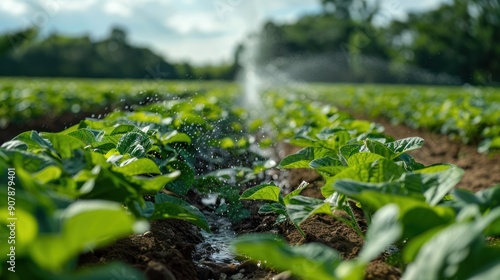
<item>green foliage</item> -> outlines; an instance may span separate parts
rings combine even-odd
[[[155,104],[138,108],[133,112],[115,112],[102,119],[87,119],[58,133],[29,131],[20,134],[0,147],[0,174],[2,178],[7,177],[7,168],[16,168],[16,214],[23,221],[18,223],[24,230],[18,234],[19,245],[15,254],[20,266],[31,267],[21,274],[32,279],[34,271],[41,271],[40,279],[64,279],[65,276],[86,279],[85,277],[105,277],[117,267],[135,276],[136,272],[120,265],[112,265],[90,274],[75,275],[73,264],[81,253],[111,244],[118,239],[133,233],[142,233],[148,229],[148,220],[171,218],[187,221],[206,231],[210,231],[208,221],[200,210],[185,200],[189,192],[198,192],[202,195],[217,192],[228,201],[219,205],[216,212],[237,221],[248,216],[248,210],[244,209],[238,199],[241,186],[253,180],[260,171],[253,171],[252,163],[241,160],[248,158],[263,160],[246,150],[250,142],[245,132],[244,124],[239,117],[241,109],[228,108],[229,100],[217,96],[227,96],[227,92],[215,91],[209,96],[192,97],[189,101],[184,99],[168,100],[160,105]],[[8,187],[5,179],[0,185],[0,197],[7,201]],[[206,151],[222,153],[220,158],[212,157],[213,162],[203,160],[209,155]],[[223,139],[236,139],[234,146],[222,145]],[[219,169],[224,164],[232,165],[233,169]],[[5,225],[2,229],[2,236],[9,236]],[[219,183],[212,186],[204,185],[211,180]],[[4,262],[8,256],[6,251],[0,258]],[[235,167],[236,164],[247,164],[251,167]],[[5,207],[4,215],[9,213]],[[206,163],[218,163],[210,166]]]
[[[500,133],[498,122],[500,101],[498,91],[494,89],[482,88],[436,87],[421,87],[377,86],[370,85],[353,87],[349,86],[319,86],[315,87],[319,93],[319,98],[340,106],[349,108],[357,113],[362,113],[372,117],[384,117],[390,119],[393,124],[404,124],[417,129],[423,128],[438,133],[445,134],[458,139],[465,143],[477,144],[479,152],[495,151],[498,147],[498,140]]]
[[[339,254],[334,250],[323,245],[315,243],[311,243],[295,247],[288,246],[285,241],[278,237],[273,235],[249,235],[238,238],[232,245],[235,251],[240,254],[248,256],[260,261],[270,266],[282,270],[291,270],[293,274],[304,279],[316,279],[320,280],[327,279],[337,279],[335,270],[341,262]]]

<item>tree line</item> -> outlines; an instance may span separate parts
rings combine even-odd
[[[294,78],[311,81],[336,82],[422,83],[453,84],[466,83],[484,85],[498,84],[500,80],[500,0],[454,0],[430,11],[409,13],[406,19],[387,20],[389,11],[383,9],[379,1],[353,0],[321,0],[323,9],[321,14],[308,15],[291,24],[278,24],[268,22],[258,36],[260,43],[259,55],[256,59],[257,63],[271,65]]]
[[[113,78],[158,79],[221,79],[229,80],[235,78],[232,64],[224,65],[193,66],[188,63],[170,63],[147,48],[137,47],[128,43],[126,33],[122,28],[114,27],[106,39],[94,41],[87,36],[73,37],[53,34],[41,40],[37,36],[38,31],[34,28],[0,36],[0,76],[68,77]]]

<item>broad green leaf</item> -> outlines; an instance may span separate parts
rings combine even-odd
[[[133,161],[125,165],[121,166],[113,166],[112,169],[117,172],[121,173],[128,176],[138,175],[155,174],[161,174],[161,172],[156,164],[151,160],[147,158],[141,158]]]
[[[500,185],[498,185],[493,187],[479,191],[480,192],[473,193],[467,190],[459,189],[455,189],[452,193],[456,203],[457,203],[462,207],[471,204],[477,205],[482,213],[494,208],[500,206]]]
[[[83,170],[75,176],[75,181],[80,185],[79,190],[81,193],[81,198],[88,199],[103,199],[123,203],[128,199],[139,197],[139,188],[134,186],[131,180],[135,177],[127,177],[120,173],[114,172],[105,168],[100,168],[100,166],[95,166],[90,175],[88,170]]]
[[[384,157],[378,154],[376,154],[368,152],[361,152],[355,154],[348,158],[347,162],[348,166],[352,166],[365,164],[373,162],[380,159],[383,159]]]
[[[296,276],[302,279],[319,280],[331,280],[340,279],[336,274],[336,268],[342,263],[342,259],[336,251],[324,245],[316,243],[310,243],[292,247],[288,245],[279,237],[275,235],[265,234],[252,234],[239,237],[231,243],[232,249],[235,253],[249,257],[257,261],[258,260],[270,266],[282,271],[289,270]]]
[[[21,141],[27,145],[29,151],[36,151],[40,149],[45,149],[49,150],[53,152],[57,152],[53,149],[51,143],[46,140],[45,140],[35,131],[28,131],[20,134],[13,138],[12,140],[17,140]]]
[[[102,140],[104,136],[104,131],[98,130],[94,130],[86,128],[82,128],[84,129],[79,129],[75,131],[68,133],[67,135],[71,136],[78,139],[87,145],[102,141]]]
[[[403,237],[410,240],[415,237],[420,235],[431,229],[435,228],[439,228],[454,222],[453,217],[454,216],[451,211],[447,210],[448,214],[443,213],[444,208],[438,208],[438,206],[432,207],[425,205],[421,205],[419,206],[414,206],[410,208],[404,209],[405,210],[401,215],[400,221],[404,226]]]
[[[208,232],[210,232],[209,224],[205,216],[201,213],[199,209],[179,198],[174,197],[164,194],[157,194],[155,197],[155,211],[151,219],[157,219],[170,218],[182,220],[189,222],[203,229]]]
[[[291,221],[298,225],[299,225],[313,215],[320,214],[326,214],[332,216],[333,214],[329,203],[323,200],[310,197],[303,196],[297,195],[290,199],[289,205],[286,205],[287,212],[289,216]]]
[[[456,277],[459,267],[468,256],[471,248],[473,246],[479,235],[480,230],[472,228],[469,224],[455,224],[442,231],[437,234],[420,249],[415,262],[409,264],[405,273],[402,279],[410,280],[413,279],[431,280],[436,279],[452,279]]]
[[[34,179],[43,184],[45,184],[49,182],[57,179],[61,177],[62,171],[58,166],[47,166],[47,167],[33,174],[32,175]]]
[[[362,150],[363,146],[364,145],[358,144],[349,144],[341,147],[340,147],[339,151],[341,156],[340,159],[343,163],[344,165],[348,165],[347,163],[347,159],[351,157],[353,155],[360,152]]]
[[[78,139],[69,135],[62,134],[56,133],[41,133],[41,136],[50,141],[53,147],[57,152],[63,159],[70,158],[73,154],[73,150],[82,148],[86,146],[86,144]]]
[[[288,194],[283,198],[283,204],[285,205],[289,204],[291,199],[296,196],[300,194],[309,184],[307,182],[303,181],[297,188]]]
[[[121,124],[117,126],[111,131],[110,135],[116,135],[125,134],[129,132],[136,132],[139,130],[136,126],[129,124]]]
[[[143,207],[139,202],[135,201],[133,202],[133,206],[134,206],[136,211],[138,212],[141,217],[144,217],[148,219],[152,217],[155,211],[155,206],[153,202],[149,201],[145,201]]]
[[[178,132],[179,131],[175,130],[163,135],[162,135],[160,139],[164,145],[170,144],[171,143],[180,142],[187,143],[191,143],[191,139],[187,134]]]
[[[37,154],[26,151],[18,150],[8,150],[0,149],[0,155],[8,159],[11,164],[18,165],[22,166],[25,169],[30,172],[36,172],[45,168],[51,165],[58,165],[56,161],[52,158],[41,154]]]
[[[10,229],[6,226],[13,221],[8,218],[12,218],[9,214],[10,212],[7,207],[7,202],[4,208],[0,208],[0,232],[1,240],[10,246],[4,246],[0,247],[0,260],[8,259],[7,254],[9,254],[9,247],[14,244],[16,248],[16,255],[23,255],[30,247],[31,243],[35,240],[39,230],[39,227],[35,216],[28,212],[29,210],[23,207],[19,200],[19,192],[16,193],[15,219],[16,227],[15,244],[8,243],[8,237],[10,233]],[[7,192],[4,197],[2,193],[2,199],[7,200]],[[6,185],[4,189],[8,189]],[[2,189],[5,186],[1,185]]]
[[[403,231],[402,225],[398,221],[399,213],[399,209],[395,204],[390,204],[385,206],[376,212],[368,229],[365,240],[365,243],[360,253],[359,258],[363,262],[367,263],[380,255],[387,247],[400,239]]]
[[[272,201],[279,202],[280,198],[280,188],[273,183],[268,183],[270,184],[262,184],[258,186],[248,189],[241,194],[240,199],[241,200],[267,200]]]
[[[427,242],[434,236],[448,226],[448,224],[436,227],[435,227],[426,231],[418,236],[414,237],[408,241],[403,250],[402,259],[405,263],[409,263],[413,262],[417,255],[421,247]]]
[[[415,161],[416,160],[409,155],[410,154],[402,153],[397,157],[393,159],[394,161],[402,163],[404,168],[408,171],[414,171],[416,170],[425,168],[425,165],[422,164]]]
[[[424,144],[424,139],[419,137],[409,137],[385,144],[394,154],[399,155],[403,153],[421,148]]]
[[[309,167],[315,169],[316,171],[324,176],[329,177],[333,176],[342,171],[342,170],[346,168],[342,163],[341,161],[331,157],[327,156],[327,157],[318,158],[314,160],[309,163]]]
[[[371,139],[367,139],[364,141],[365,145],[369,150],[372,153],[380,155],[385,158],[390,159],[392,159],[397,156],[395,153],[383,144],[377,141],[369,140]]]
[[[279,203],[266,203],[259,208],[258,213],[261,214],[271,213],[272,212],[277,213],[282,215],[286,215],[286,209],[284,205]]]
[[[62,231],[58,234],[45,234],[40,236],[37,241],[32,243],[30,250],[32,258],[40,265],[45,268],[54,271],[60,271],[66,263],[71,258],[76,256],[84,250],[99,247],[110,244],[116,240],[129,234],[135,232],[142,232],[146,231],[148,227],[143,223],[136,223],[134,219],[120,204],[107,201],[94,200],[92,201],[79,201],[74,203],[64,210],[61,215],[62,221]]]
[[[28,149],[28,145],[23,142],[19,140],[12,140],[4,143],[0,146],[0,148],[6,149],[7,150],[11,150],[15,149],[20,150],[26,150]]]
[[[149,138],[146,133],[140,132],[130,132],[123,135],[118,142],[116,149],[122,154],[129,154],[135,157],[144,157],[147,151],[151,148],[152,144],[151,140]]]
[[[301,150],[294,154],[287,156],[282,160],[278,166],[278,168],[284,169],[299,168],[310,168],[309,165],[310,162],[315,159],[314,156],[314,148],[312,147],[308,147]]]
[[[386,159],[381,159],[371,163],[353,166],[345,169],[333,177],[329,178],[321,189],[321,191],[324,197],[328,197],[334,193],[335,189],[334,185],[336,181],[348,179],[363,182],[369,182],[374,183],[394,181],[401,177],[405,170],[401,167],[390,160]]]
[[[176,161],[169,162],[166,166],[167,170],[171,172],[179,171],[180,175],[173,181],[168,183],[166,187],[169,190],[179,195],[186,195],[193,185],[195,180],[195,175],[194,168],[186,162],[182,161]]]
[[[414,172],[406,175],[405,182],[407,185],[416,184],[424,188],[424,196],[426,197],[426,201],[431,205],[437,205],[454,187],[461,179],[464,173],[464,171],[454,165],[448,164],[438,164],[426,168],[414,171]]]
[[[492,224],[500,220],[500,208],[496,208],[487,215],[474,222],[468,223],[457,223],[450,226],[434,235],[431,240],[425,243],[418,253],[414,262],[408,265],[407,269],[402,279],[471,279],[472,275],[478,277],[483,276],[487,278],[475,278],[478,279],[494,279],[498,278],[496,266],[500,263],[500,249],[487,247],[484,242],[484,238],[482,232]]]
[[[139,189],[142,194],[154,194],[166,187],[168,183],[173,182],[180,174],[179,170],[174,172],[167,174],[160,175],[152,177],[140,176],[135,176],[128,178],[129,182],[137,184],[140,189]]]

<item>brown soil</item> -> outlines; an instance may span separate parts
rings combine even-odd
[[[478,153],[476,147],[471,145],[465,145],[444,135],[438,135],[422,130],[416,130],[400,125],[391,125],[387,120],[379,119],[376,121],[380,123],[385,127],[385,133],[398,139],[415,136],[422,137],[425,141],[424,147],[411,153],[417,161],[427,165],[438,163],[451,163],[456,165],[465,170],[464,176],[457,187],[471,190],[475,192],[487,188],[500,184],[500,154],[490,155],[482,154]]]

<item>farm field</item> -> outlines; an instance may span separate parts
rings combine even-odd
[[[1,121],[0,178],[1,243],[15,240],[15,248],[1,246],[2,278],[15,279],[274,279],[352,279],[496,279],[500,276],[498,238],[500,231],[500,158],[497,152],[500,133],[500,98],[496,90],[392,86],[312,85],[308,96],[301,90],[273,88],[263,90],[255,107],[249,107],[249,97],[234,83],[122,81],[118,80],[0,79]],[[9,267],[15,267],[17,274],[7,274]]]

